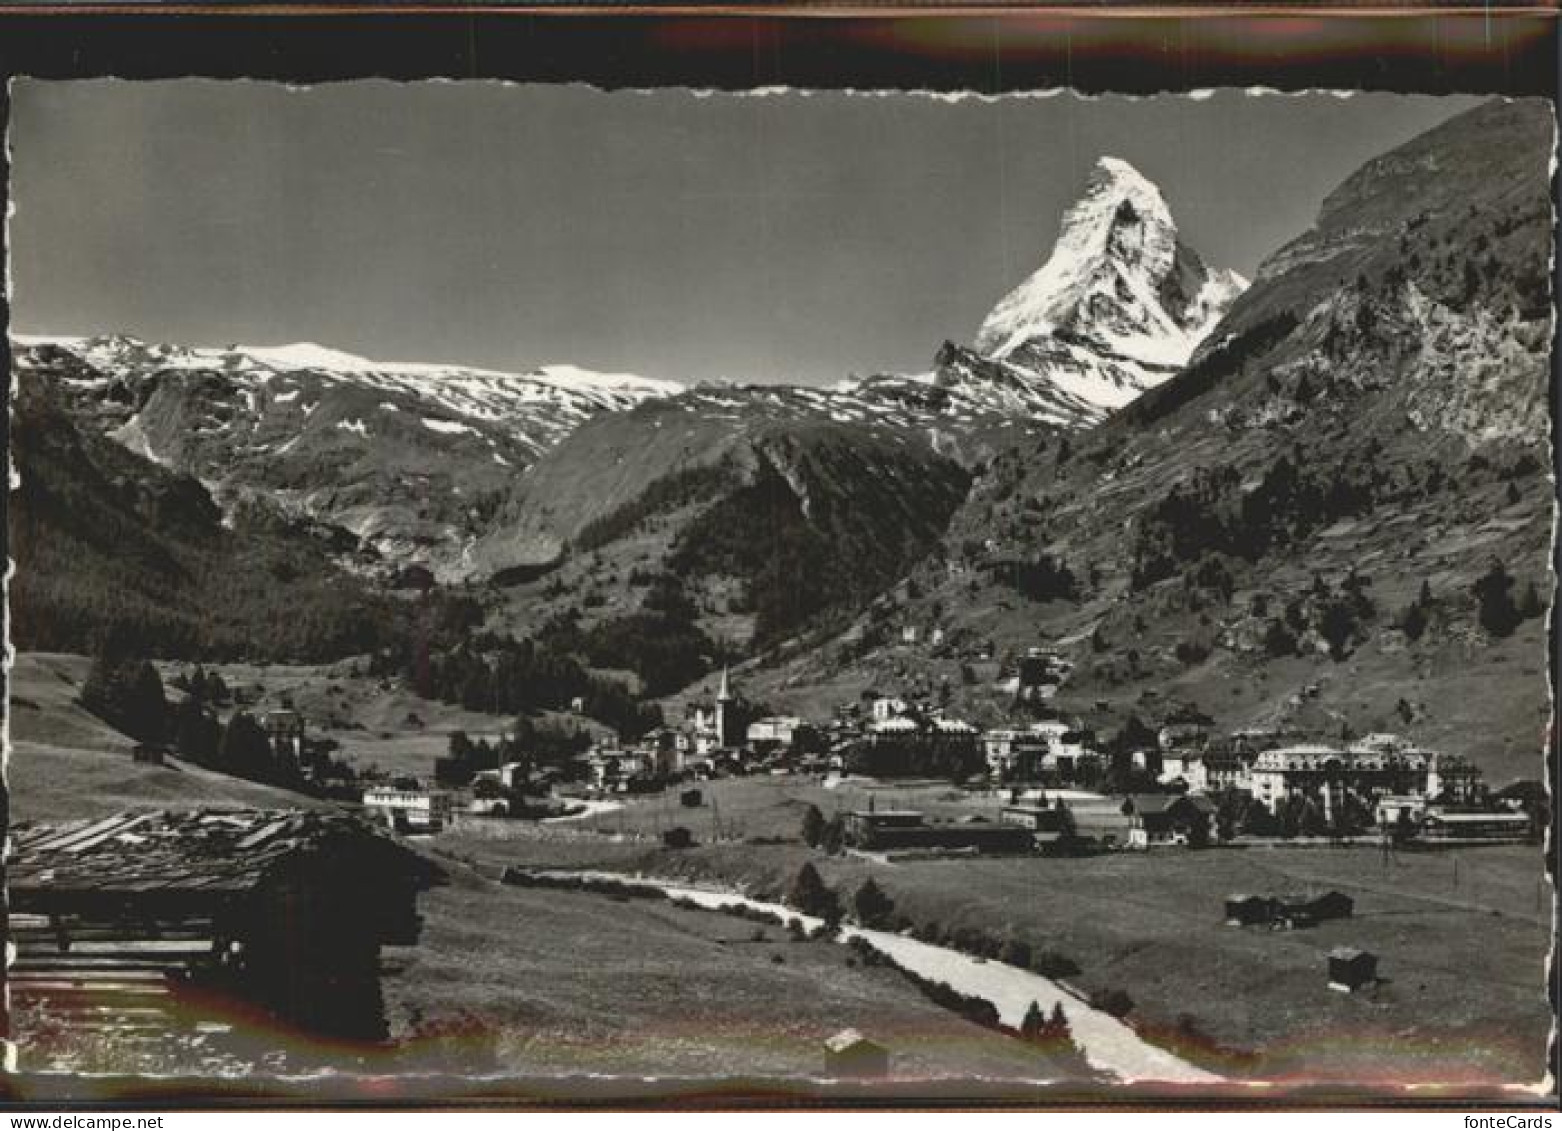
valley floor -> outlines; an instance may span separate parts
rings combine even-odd
[[[815,1074],[824,1036],[855,1025],[890,1045],[898,1075],[1046,1077],[1035,1051],[933,1006],[895,972],[848,965],[849,951],[826,943],[794,943],[777,927],[755,941],[755,924],[665,904],[502,886],[465,865],[594,869],[696,880],[766,898],[778,894],[805,860],[845,895],[870,874],[914,923],[973,928],[1068,956],[1080,969],[1070,980],[1085,995],[1121,990],[1135,1003],[1128,1020],[1147,1038],[1222,1076],[1385,1086],[1436,1081],[1464,1089],[1532,1085],[1541,1079],[1551,1018],[1544,987],[1554,908],[1540,850],[1518,847],[1386,856],[1377,847],[1252,847],[1056,859],[1029,857],[886,862],[823,855],[798,840],[804,810],[913,807],[939,818],[996,817],[999,800],[932,784],[880,789],[853,782],[834,788],[804,777],[751,777],[700,783],[703,805],[685,809],[671,793],[562,823],[466,819],[426,845],[452,865],[453,881],[423,895],[424,941],[397,955],[384,989],[396,1033],[416,1047],[419,1066],[437,1070],[452,1057],[502,1073]],[[74,703],[88,663],[80,657],[19,656],[12,674],[10,785],[17,820],[54,820],[183,803],[294,807],[311,803],[298,795],[178,764],[156,768],[130,762],[128,742]],[[344,753],[353,734],[371,735],[385,749],[405,744],[405,769],[422,774],[447,729],[484,723],[337,672]],[[1355,917],[1292,933],[1224,926],[1224,896],[1330,888],[1355,898]],[[1378,953],[1383,984],[1349,996],[1326,988],[1325,955],[1342,944]],[[660,832],[681,824],[698,844],[681,852],[662,848]],[[271,668],[257,681],[318,682]]]
[[[386,988],[392,1022],[414,1064],[480,1074],[697,1076],[710,1078],[823,1076],[823,1041],[848,1026],[867,1032],[888,1049],[896,1078],[1048,1080],[1058,1076],[1058,1064],[1021,1042],[978,1026],[926,1000],[894,969],[862,966],[849,949],[826,941],[795,941],[784,929],[656,901],[611,899],[602,895],[516,888],[466,875],[423,896],[424,937]]]
[[[1072,982],[1087,994],[1123,990],[1134,1000],[1133,1022],[1145,1035],[1222,1074],[1291,1081],[1318,1080],[1387,1086],[1437,1082],[1473,1086],[1534,1084],[1542,1078],[1550,1015],[1545,989],[1553,899],[1539,848],[1497,847],[1450,853],[1383,853],[1378,847],[1264,847],[1117,854],[1075,859],[1003,858],[878,862],[811,851],[795,839],[805,805],[850,808],[861,799],[797,778],[747,778],[705,783],[706,805],[683,811],[659,799],[636,802],[565,829],[500,825],[456,829],[440,838],[441,846],[470,858],[526,866],[563,866],[698,879],[773,898],[804,860],[814,863],[828,884],[847,895],[870,874],[912,921],[973,928],[1059,952],[1080,966]],[[1338,889],[1356,900],[1355,917],[1289,933],[1224,925],[1223,900],[1229,893],[1275,893]],[[1382,985],[1355,996],[1327,988],[1326,955],[1337,946],[1354,946],[1379,954]],[[947,787],[889,790],[877,800],[881,809],[904,803],[950,815],[960,808]],[[677,852],[660,847],[658,831],[676,823],[691,828],[701,846]]]

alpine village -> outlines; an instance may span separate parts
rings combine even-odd
[[[387,1076],[410,1097],[427,1078],[750,1080],[793,1089],[851,1087],[1240,1089],[1258,1082],[1502,1093],[1541,1081],[1552,1020],[1545,985],[1554,899],[1544,865],[1552,524],[1550,107],[1497,100],[1363,164],[1248,281],[1185,246],[1162,191],[1126,161],[1102,155],[1060,222],[1057,243],[978,326],[933,330],[926,373],[856,376],[833,387],[676,383],[555,366],[521,374],[372,361],[320,346],[202,348],[126,337],[13,338],[9,724],[9,1057],[43,1096],[85,1073],[215,1078]]]

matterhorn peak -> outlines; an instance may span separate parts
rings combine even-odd
[[[1063,351],[1070,353],[1069,367],[1077,370],[1088,359],[1072,356],[1085,351],[1100,361],[1102,372],[1087,398],[1105,408],[1116,408],[1185,365],[1193,351],[1248,282],[1234,272],[1209,268],[1197,253],[1182,243],[1172,214],[1158,187],[1125,159],[1103,155],[1091,168],[1083,193],[1064,214],[1056,242],[1045,263],[996,305],[979,328],[974,348],[992,359],[1018,364],[1042,377]]]
[[[1073,208],[1081,209],[1091,201],[1108,195],[1115,201],[1138,202],[1143,205],[1143,210],[1166,222],[1171,223],[1171,214],[1158,187],[1129,162],[1120,158],[1102,155],[1095,163],[1087,180],[1086,192]]]

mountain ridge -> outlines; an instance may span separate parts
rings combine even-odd
[[[814,698],[840,686],[897,687],[934,696],[945,686],[953,708],[990,722],[1004,716],[995,688],[1002,658],[1036,646],[1061,651],[1075,667],[1058,705],[1088,717],[1103,703],[1117,718],[1192,699],[1224,729],[1297,725],[1316,735],[1402,729],[1477,757],[1496,775],[1527,773],[1549,717],[1544,612],[1554,587],[1549,550],[1555,510],[1548,397],[1552,338],[1550,160],[1556,134],[1551,107],[1534,101],[1486,103],[1366,164],[1323,201],[1315,225],[1279,249],[1177,375],[1087,431],[1021,439],[977,474],[938,551],[830,644],[768,657],[745,675],[757,693],[788,709],[817,709]],[[939,648],[902,642],[902,629],[926,642],[938,628]]]
[[[1126,160],[1102,156],[1089,173],[1084,192],[1064,214],[1057,239],[1043,265],[1000,299],[979,326],[972,348],[993,361],[1051,378],[1104,410],[1116,410],[1187,363],[1199,343],[1248,283],[1241,275],[1228,269],[1211,269],[1182,239],[1161,191]]]

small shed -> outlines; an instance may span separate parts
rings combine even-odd
[[[1313,928],[1323,921],[1348,918],[1353,914],[1354,902],[1352,898],[1337,891],[1331,891],[1321,894],[1282,894],[1275,902],[1274,925],[1278,928]]]
[[[1369,952],[1351,947],[1338,947],[1328,953],[1329,988],[1344,992],[1354,992],[1377,981],[1377,956]]]
[[[855,1029],[845,1029],[825,1041],[825,1073],[827,1077],[836,1078],[885,1076],[888,1072],[889,1056],[887,1049]]]
[[[1228,926],[1246,926],[1268,923],[1273,915],[1273,901],[1262,896],[1237,893],[1229,895],[1225,901],[1225,920]]]
[[[163,765],[167,749],[160,744],[137,744],[132,751],[132,760],[137,763],[153,765]]]
[[[1349,918],[1353,915],[1354,902],[1351,897],[1340,892],[1332,890],[1323,894],[1314,896],[1306,901],[1306,908],[1315,920],[1320,921]]]
[[[701,789],[690,789],[680,792],[680,803],[683,807],[696,808],[701,807],[703,803],[703,795]]]

